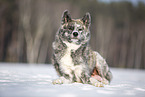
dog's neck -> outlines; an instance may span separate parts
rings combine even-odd
[[[78,49],[81,45],[78,45],[74,43],[70,43],[65,41],[62,42],[65,43],[67,45],[67,49],[70,50],[74,50],[74,51]]]

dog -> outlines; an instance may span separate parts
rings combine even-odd
[[[52,44],[53,50],[52,63],[54,66],[56,70],[58,75],[60,76],[59,78],[52,81],[53,84],[68,84],[78,82],[78,83],[89,84],[93,85],[97,87],[103,87],[104,85],[108,85],[112,79],[112,74],[104,58],[97,52],[92,50],[90,46],[89,45],[90,36],[90,32],[89,28],[91,23],[91,18],[89,13],[87,13],[80,19],[72,19],[68,11],[69,10],[65,10],[62,16],[62,20],[61,25],[57,33],[56,32],[55,40]]]

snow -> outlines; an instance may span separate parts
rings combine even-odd
[[[110,85],[108,85],[104,87],[95,87],[91,85],[78,83],[68,84],[58,85],[54,85],[51,83],[53,79],[59,78],[58,77],[55,70],[52,65],[36,64],[24,64],[0,63],[0,97],[138,97],[144,97],[145,95],[145,70],[127,69],[110,68],[113,74],[113,79]]]

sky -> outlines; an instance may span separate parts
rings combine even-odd
[[[133,5],[137,5],[139,1],[140,2],[143,2],[145,5],[145,0],[99,0],[97,1],[109,3],[112,2],[120,2],[125,1],[132,2]]]

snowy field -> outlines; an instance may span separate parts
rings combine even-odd
[[[58,77],[52,65],[39,65],[18,64],[12,64],[0,63],[0,97],[145,97],[145,70],[124,69],[122,69],[111,68],[113,75],[113,79],[110,85],[103,87],[96,87],[86,84],[77,83],[69,84],[57,85],[53,85],[51,82],[52,80],[57,78]]]

